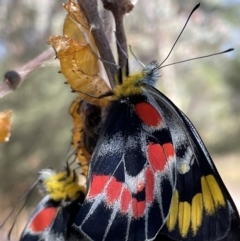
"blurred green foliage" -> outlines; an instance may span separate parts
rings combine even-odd
[[[210,1],[203,0],[200,9],[194,13],[187,27],[167,62],[171,63],[176,61],[218,52],[230,47],[235,47],[234,52],[214,57],[189,62],[164,68],[161,70],[163,75],[159,81],[158,88],[162,91],[189,116],[199,131],[211,153],[222,153],[235,152],[239,150],[240,136],[240,85],[239,36],[240,1],[228,1],[218,0]],[[19,89],[0,100],[0,112],[9,109],[13,110],[12,134],[9,143],[0,145],[0,209],[14,204],[37,178],[37,173],[41,168],[49,166],[60,168],[62,163],[66,158],[71,138],[72,120],[67,110],[75,96],[70,90],[69,86],[63,84],[64,80],[63,76],[57,73],[59,67],[51,67],[40,68],[28,76],[25,82]],[[37,0],[28,1],[24,0],[0,0],[0,71],[3,75],[8,70],[21,66],[47,48],[46,42],[51,34],[61,34],[63,21],[66,14],[59,1]],[[128,42],[139,59],[146,64],[155,59],[162,61],[167,55],[184,24],[190,12],[198,1],[179,1],[173,0],[169,1],[139,0],[132,13],[125,17],[126,31]],[[141,66],[135,61],[130,53],[130,72],[141,70]]]

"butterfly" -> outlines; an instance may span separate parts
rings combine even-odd
[[[85,240],[83,236],[75,231],[72,227],[76,215],[80,208],[85,196],[85,187],[84,183],[85,177],[81,174],[75,175],[73,170],[78,170],[76,169],[71,169],[71,164],[63,171],[57,173],[51,169],[43,169],[40,173],[39,181],[42,183],[42,188],[46,194],[44,198],[39,203],[31,215],[25,228],[21,236],[20,241],[44,241],[57,240],[61,241],[70,240],[80,241]]]
[[[126,78],[123,83],[118,85],[114,88],[111,103],[90,163],[88,178],[88,192],[74,223],[75,228],[91,240],[98,241],[128,241],[161,240],[212,241],[217,240],[228,241],[235,241],[240,240],[240,219],[237,209],[196,129],[186,115],[158,90],[154,86],[159,77],[159,67],[157,60],[144,67],[142,72]]]

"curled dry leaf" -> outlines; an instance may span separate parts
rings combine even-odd
[[[78,92],[82,99],[83,99],[90,103],[104,107],[107,106],[108,102],[107,98],[99,99],[97,97],[109,91],[110,89],[104,80],[100,77],[99,72],[97,49],[93,38],[91,34],[91,29],[80,8],[73,0],[69,0],[68,4],[64,4],[64,8],[68,11],[64,24],[63,32],[64,36],[51,36],[48,42],[56,51],[56,57],[60,60],[61,72],[66,78],[68,83],[74,91]]]
[[[5,142],[9,141],[10,134],[11,130],[11,116],[12,110],[11,110],[4,112],[0,112],[0,142]]]
[[[95,147],[98,137],[99,129],[99,125],[101,121],[101,108],[90,104],[86,102],[79,97],[77,97],[70,106],[69,111],[73,119],[74,127],[72,131],[73,133],[72,139],[72,143],[76,149],[76,155],[81,164],[84,175],[87,176],[89,162],[91,158],[91,155]]]

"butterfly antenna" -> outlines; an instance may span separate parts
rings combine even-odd
[[[78,175],[77,170],[81,168],[81,166],[79,165],[73,169],[73,180],[75,183],[78,179]]]
[[[70,157],[71,159],[74,154],[76,155],[76,151],[77,151],[81,148],[79,147],[78,147],[72,151],[69,155],[66,160],[67,166],[67,167],[71,165],[74,161],[75,160],[71,161],[73,160],[70,160]]]
[[[77,176],[78,176],[76,172],[74,171],[82,167],[83,166],[79,163],[77,155],[76,155],[74,159],[70,162],[72,163],[67,163],[67,168],[68,176],[69,178],[72,174],[73,176],[73,181],[76,181],[77,180]]]
[[[98,55],[99,54],[95,52],[90,44],[89,39],[88,41],[88,37],[86,37],[86,40],[89,47],[92,52],[97,58],[103,62],[108,64],[111,65],[115,66],[117,69],[121,67],[117,64],[103,59]],[[84,34],[83,32],[84,36],[86,36],[85,32]]]
[[[81,148],[80,144],[81,144],[80,142],[76,149],[74,149],[73,153],[70,155],[67,161],[68,162],[68,168],[71,168],[69,167],[75,163],[78,163],[76,164],[81,166],[79,162],[77,161],[78,159],[78,152]],[[69,161],[72,156],[73,158],[73,154],[75,156],[69,163],[68,160]]]
[[[146,67],[136,56],[133,52],[130,44],[129,47],[131,53],[137,62],[141,65],[143,66],[141,67]]]
[[[116,37],[116,41],[117,45],[121,51],[125,56],[126,59],[128,59],[128,55],[122,48],[118,40],[117,39]],[[115,33],[116,35],[116,32]]]
[[[71,141],[70,143],[67,150],[67,156],[70,151],[72,145]],[[64,167],[64,159],[62,159],[62,164]],[[68,162],[69,157],[67,157],[66,159]]]
[[[109,91],[98,96],[96,96],[86,93],[83,92],[78,90],[77,92],[85,95],[90,97],[94,99],[101,99],[106,97],[113,96],[113,91]]]
[[[162,66],[158,69],[173,65],[186,62],[199,59],[210,57],[217,55],[218,55],[230,52],[234,50],[234,48],[230,48],[224,51],[212,54],[202,56],[198,57],[192,58],[185,60],[180,61],[165,65]]]
[[[159,69],[163,64],[169,57],[178,41],[187,25],[193,13],[199,8],[200,4],[199,2],[193,9],[190,14],[180,33],[177,38],[172,47],[170,51],[164,60],[159,64]]]
[[[34,184],[36,185],[34,186],[33,184],[29,192],[28,191],[28,195],[27,198],[26,198],[24,203],[22,207],[20,208],[15,217],[15,219],[8,233],[8,237],[7,235],[8,240],[10,240],[12,232],[13,229],[16,223],[18,217],[21,212],[26,205],[31,196],[33,189],[37,184],[38,182],[37,180]]]
[[[35,181],[34,183],[29,189],[20,199],[15,205],[12,210],[4,221],[0,226],[0,230],[1,229],[12,215],[15,210],[26,197],[28,198],[25,200],[28,200],[30,195],[34,189],[37,184],[38,184],[39,180]]]
[[[70,176],[71,172],[70,174],[70,167],[72,163],[70,161],[70,164],[67,160],[66,165],[67,176]]]
[[[82,164],[78,162],[77,165],[73,170],[73,181],[77,182],[75,181],[79,182],[79,181],[82,175],[83,176],[86,178],[86,176],[85,176],[83,171],[83,167],[88,166],[90,165],[88,164],[90,163],[86,162],[83,164]],[[80,172],[77,172],[78,169],[80,169]]]

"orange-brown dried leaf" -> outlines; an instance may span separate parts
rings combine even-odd
[[[0,112],[0,142],[5,142],[9,141],[9,139],[11,132],[11,117],[12,111],[10,110],[6,112]]]

